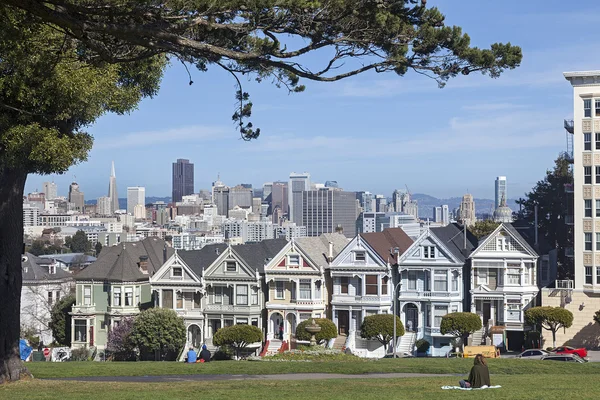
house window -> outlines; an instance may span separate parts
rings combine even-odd
[[[276,281],[275,284],[276,284],[275,297],[277,299],[284,299],[284,282],[282,281]]]
[[[131,287],[126,287],[125,290],[125,306],[133,306],[133,288]]]
[[[317,281],[315,281],[315,291],[314,298],[318,300],[321,300],[322,298],[321,286],[321,282]]]
[[[431,305],[429,304],[428,303],[426,307],[425,318],[426,322],[426,327],[431,327]]]
[[[251,325],[253,326],[258,327],[258,320],[257,318],[253,318],[252,320],[251,318]]]
[[[248,286],[246,285],[237,285],[236,288],[236,304],[241,305],[248,305]]]
[[[583,100],[584,104],[584,117],[586,118],[590,118],[591,116],[591,99],[585,99]]]
[[[586,266],[585,269],[585,284],[592,284],[592,278],[593,280],[592,271],[592,267],[590,266]]]
[[[595,99],[595,116],[598,117],[600,116],[600,99]]]
[[[75,337],[75,341],[80,342],[87,342],[87,322],[86,320],[76,319],[74,322]]]
[[[91,299],[91,286],[84,286],[83,290],[84,294],[83,299],[83,303],[84,305],[88,306],[92,304]]]
[[[248,319],[246,318],[237,318],[236,321],[236,325],[248,325]]]
[[[424,258],[427,259],[434,259],[435,257],[435,247],[433,246],[424,246],[423,249]]]
[[[119,287],[114,287],[113,292],[113,306],[121,306],[121,288]]]
[[[183,277],[183,271],[181,267],[175,267],[173,268],[172,269],[172,276],[175,277]]]
[[[141,304],[140,297],[140,292],[141,290],[139,286],[136,286],[135,289],[135,301],[134,305],[138,306],[139,305]]]
[[[180,291],[176,291],[176,309],[182,309],[184,308],[184,304],[183,293]]]
[[[52,305],[53,297],[53,293],[52,291],[48,291],[47,297],[47,301],[49,305]]]
[[[381,294],[383,295],[387,295],[388,293],[388,286],[389,278],[387,277],[383,277],[381,280]]]
[[[592,233],[584,233],[584,250],[587,251],[592,251]]]
[[[521,305],[520,300],[507,300],[507,320],[510,321],[518,321],[520,320],[521,312]]]
[[[226,264],[226,271],[229,272],[236,272],[237,270],[236,266],[236,262],[234,261],[228,261]]]
[[[411,290],[417,290],[417,272],[415,271],[409,271],[408,274],[408,289]]]
[[[588,150],[587,151],[591,150],[591,133],[584,133],[584,150]]]
[[[592,200],[587,199],[585,200],[584,201],[584,216],[587,217],[592,217]]]
[[[366,278],[365,283],[366,295],[377,295],[378,293],[378,276],[376,275],[368,275],[364,278]]]
[[[300,313],[299,315],[299,319],[300,321],[304,321],[309,319],[311,318],[311,314],[309,313]]]
[[[197,292],[193,294],[193,308],[196,309],[200,309],[201,307],[201,293]]]
[[[437,304],[434,308],[434,327],[440,327],[442,318],[444,316],[448,313],[448,307],[446,306],[437,306]]]
[[[501,236],[500,236],[496,238],[496,250],[499,251],[506,251],[507,249],[507,242],[505,237]]]
[[[364,262],[366,259],[365,252],[359,251],[361,252],[355,252],[355,261],[360,262]]]
[[[507,285],[519,285],[521,284],[520,277],[521,279],[520,269],[518,268],[507,268]]]
[[[458,292],[459,290],[459,286],[458,273],[454,272],[452,274],[452,291],[454,292]]]
[[[478,268],[477,273],[477,284],[480,285],[486,285],[488,282],[488,270],[485,268]]]
[[[217,304],[222,304],[223,300],[223,287],[219,286],[215,286],[217,287],[214,287],[214,303]]]
[[[348,294],[349,292],[349,278],[347,277],[341,277],[340,280],[340,290],[342,294]]]
[[[162,293],[162,307],[164,308],[173,309],[173,290],[163,290]]]
[[[251,304],[254,305],[258,305],[258,287],[256,286],[252,286],[252,291],[251,296],[252,294],[251,300]]]
[[[588,166],[584,167],[584,184],[590,184],[592,183],[591,170],[592,172],[591,166]]]
[[[299,285],[299,299],[303,300],[307,300],[311,299],[311,284],[310,280],[300,280]]]
[[[448,288],[447,281],[448,278],[446,270],[435,270],[434,273],[434,291],[441,292],[446,292]]]
[[[298,267],[300,263],[300,256],[297,254],[290,254],[288,260],[288,265],[294,267]]]

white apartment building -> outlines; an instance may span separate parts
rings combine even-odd
[[[27,203],[23,205],[23,227],[30,227],[39,226],[39,219],[40,209],[37,207]]]
[[[110,197],[106,196],[102,196],[97,199],[97,201],[96,214],[102,216],[109,216],[112,214],[111,205],[111,201]]]

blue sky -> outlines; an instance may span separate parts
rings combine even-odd
[[[145,186],[147,196],[171,196],[171,163],[178,158],[186,158],[195,163],[195,189],[208,189],[219,172],[225,184],[251,183],[256,187],[267,181],[286,180],[291,171],[310,172],[314,181],[336,180],[346,190],[365,190],[390,196],[393,190],[408,185],[411,191],[441,197],[460,196],[468,191],[476,197],[493,198],[495,176],[507,175],[509,198],[520,197],[540,179],[566,145],[563,119],[572,115],[572,88],[562,75],[563,71],[600,69],[600,55],[593,28],[600,16],[600,10],[594,1],[578,1],[576,9],[559,0],[533,1],[429,0],[427,5],[438,6],[446,16],[446,23],[461,26],[471,36],[473,45],[487,47],[494,42],[509,42],[523,47],[523,65],[495,80],[477,75],[455,78],[443,89],[438,89],[435,82],[412,73],[404,76],[371,73],[334,83],[306,83],[308,89],[303,93],[290,95],[270,84],[245,83],[245,89],[251,93],[254,102],[253,123],[262,129],[261,138],[249,143],[241,140],[230,120],[234,105],[234,83],[231,77],[217,68],[210,68],[208,74],[192,70],[193,85],[189,87],[186,70],[176,62],[166,72],[159,95],[141,102],[138,110],[126,116],[106,115],[88,130],[95,136],[95,144],[87,162],[73,167],[65,175],[29,176],[25,193],[42,189],[42,182],[53,179],[58,185],[59,194],[66,195],[69,183],[75,178],[88,200],[107,194],[111,160],[115,163],[120,196],[126,196],[126,186]]]

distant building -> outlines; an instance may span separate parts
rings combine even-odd
[[[117,188],[116,177],[115,170],[114,161],[112,161],[111,168],[111,174],[109,180],[109,185],[108,196],[110,199],[110,208],[111,214],[113,214],[120,209],[119,204]]]
[[[237,185],[229,188],[229,195],[228,206],[230,210],[237,206],[244,208],[248,208],[252,207],[252,197],[253,199],[252,187],[248,188],[242,185]]]
[[[359,206],[362,208],[362,212],[368,213],[369,212],[376,212],[376,211],[373,207],[373,202],[374,198],[372,194],[370,192],[366,192],[362,191],[363,192],[356,192],[356,197],[359,202]]]
[[[263,191],[262,200],[264,201],[268,201],[268,197],[271,195],[273,186],[273,182],[268,182],[263,184]]]
[[[174,163],[172,165],[172,199],[173,203],[182,201],[182,196],[189,195],[194,193],[194,164],[189,162],[187,159],[179,159]]]
[[[493,218],[495,222],[499,222],[508,223],[512,222],[513,218],[512,217],[512,211],[506,204],[506,199],[503,195],[500,201],[500,206],[494,211]]]
[[[23,227],[30,227],[39,226],[39,219],[40,211],[39,207],[37,207],[26,202],[23,206]]]
[[[434,222],[435,222],[444,226],[448,225],[450,222],[449,208],[448,205],[443,205],[434,208]]]
[[[98,197],[97,201],[96,214],[102,216],[108,216],[112,215],[111,202],[111,200],[109,196]]]
[[[79,190],[79,186],[76,182],[72,182],[69,189],[69,194],[68,201],[74,205],[76,211],[83,213],[85,206],[84,197],[84,193]]]
[[[475,209],[475,205],[473,197],[471,194],[465,194],[462,199],[459,210],[458,217],[459,222],[466,225],[466,226],[470,226],[475,223],[476,219]]]
[[[375,209],[372,211],[379,212],[387,212],[387,198],[383,195],[376,195],[375,198]]]
[[[280,223],[280,218],[283,218],[284,216],[288,216],[289,207],[288,186],[288,182],[273,182],[272,187],[271,200],[269,214],[273,216],[273,223],[278,224]]]
[[[330,188],[339,189],[339,185],[337,181],[326,181],[325,183],[325,187],[328,188]]]
[[[213,201],[217,208],[217,214],[220,215],[227,216],[229,209],[229,187],[223,185],[213,186]]]
[[[52,200],[56,198],[57,196],[57,187],[56,183],[52,182],[44,182],[43,185],[43,191],[45,195],[45,199],[48,200]]]
[[[302,204],[302,193],[311,189],[310,180],[310,173],[296,173],[292,172],[290,175],[288,189],[289,190],[288,199],[289,220],[302,225],[299,221],[302,219],[301,211],[295,209],[295,204]]]
[[[498,176],[495,181],[495,209],[499,209],[497,208],[500,207],[500,203],[503,196],[504,196],[505,200],[508,199],[507,192],[507,180],[505,176]]]
[[[358,212],[355,192],[334,191],[325,189],[324,190],[308,191],[303,191],[296,195],[296,200],[294,203],[294,207],[297,217],[295,223],[302,226],[306,226],[308,236],[319,236],[324,233],[335,233],[339,227],[343,230],[343,234],[347,237],[354,237],[356,234],[356,223]]]
[[[140,205],[145,207],[145,187],[127,187],[127,213],[133,215],[135,214],[135,210],[136,206]]]

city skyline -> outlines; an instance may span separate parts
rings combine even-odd
[[[562,129],[563,118],[572,116],[571,92],[564,84],[563,71],[593,69],[600,61],[600,54],[586,51],[586,57],[577,57],[588,47],[580,34],[569,26],[598,16],[597,7],[590,1],[580,2],[577,11],[563,12],[559,2],[547,2],[541,14],[538,5],[525,2],[482,3],[471,0],[452,4],[447,0],[432,1],[446,12],[447,23],[462,26],[482,47],[498,41],[515,43],[523,48],[524,58],[521,67],[496,80],[474,74],[453,79],[441,91],[433,80],[410,73],[401,78],[370,73],[338,83],[326,84],[307,83],[306,92],[291,95],[270,85],[244,81],[244,89],[251,94],[254,105],[252,121],[262,132],[260,139],[248,143],[241,140],[230,120],[233,94],[231,76],[216,69],[204,74],[190,68],[194,84],[190,86],[185,68],[175,62],[166,72],[160,92],[155,98],[144,100],[137,111],[125,116],[107,115],[87,130],[96,137],[88,161],[72,168],[63,176],[29,176],[25,191],[42,190],[42,182],[55,180],[62,195],[74,174],[89,199],[105,195],[106,176],[100,173],[114,158],[118,171],[121,190],[129,186],[145,186],[149,196],[168,196],[171,191],[170,163],[179,158],[188,158],[197,165],[195,188],[209,188],[219,171],[226,182],[251,182],[255,187],[269,181],[287,179],[289,172],[309,170],[314,181],[337,180],[345,190],[367,190],[374,193],[387,193],[407,184],[413,193],[426,193],[440,197],[459,197],[468,192],[479,198],[493,198],[493,179],[497,176],[508,176],[511,197],[519,198],[540,180],[566,145]],[[548,19],[560,18],[561,24],[547,24]],[[139,167],[144,158],[152,161]]]

